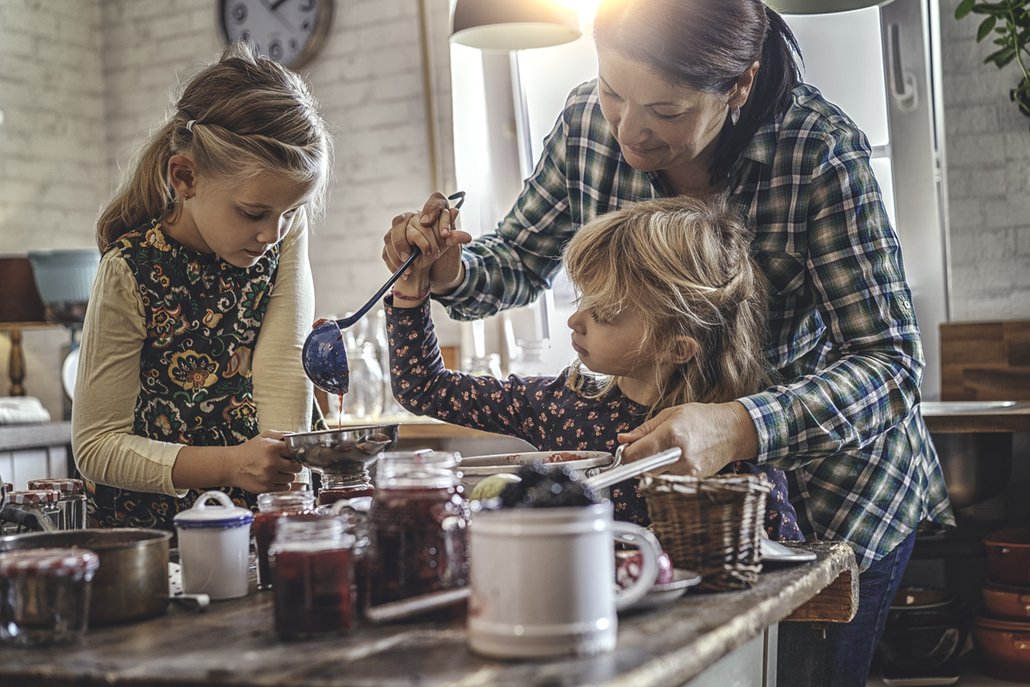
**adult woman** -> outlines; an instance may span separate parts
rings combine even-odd
[[[771,284],[768,359],[780,373],[782,385],[725,404],[688,404],[665,411],[619,440],[634,442],[625,455],[630,460],[675,443],[685,450],[679,471],[710,475],[732,460],[768,461],[788,471],[792,499],[807,538],[846,540],[855,550],[861,568],[859,613],[854,622],[815,633],[808,626],[783,625],[780,637],[780,682],[791,685],[863,685],[875,645],[922,519],[948,524],[952,519],[940,467],[917,407],[923,358],[897,238],[890,225],[869,162],[869,142],[848,117],[800,79],[795,39],[781,18],[759,0],[605,0],[594,22],[600,76],[572,92],[530,180],[495,234],[480,237],[462,252],[467,233],[452,230],[441,197],[434,195],[423,209],[423,225],[439,221],[444,257],[433,263],[432,291],[456,318],[471,319],[534,300],[559,268],[559,249],[576,229],[596,215],[642,198],[723,193],[746,209],[755,233],[751,249]],[[401,216],[387,236],[384,254],[396,266],[408,250]]]

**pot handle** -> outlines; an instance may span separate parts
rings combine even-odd
[[[644,528],[629,522],[619,521],[613,521],[612,530],[616,541],[633,545],[639,549],[642,555],[641,573],[637,579],[629,586],[619,591],[616,597],[616,610],[625,610],[640,601],[653,586],[658,575],[658,557],[662,552],[661,546],[654,534]]]

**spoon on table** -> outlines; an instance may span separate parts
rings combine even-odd
[[[359,321],[373,306],[377,304],[386,292],[414,262],[421,253],[419,247],[413,246],[409,256],[390,277],[382,287],[358,310],[345,318],[337,320],[327,319],[318,320],[304,342],[302,353],[303,367],[308,378],[318,387],[330,393],[343,396],[349,389],[349,367],[346,348],[342,331]],[[449,195],[447,199],[454,202],[454,208],[460,208],[464,202],[465,192],[460,191]]]

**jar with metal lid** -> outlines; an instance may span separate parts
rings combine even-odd
[[[257,559],[258,589],[272,589],[272,579],[269,563],[268,552],[277,532],[277,523],[282,515],[310,512],[314,507],[314,493],[310,491],[290,491],[286,492],[273,492],[258,494],[257,501],[259,510],[254,516],[253,529]]]
[[[269,555],[273,581],[274,613],[277,634],[283,639],[297,639],[341,633],[351,630],[355,623],[354,603],[355,595],[353,550],[356,538],[347,531],[346,523],[340,517],[313,513],[282,516]]]
[[[99,565],[98,556],[92,551],[76,548],[43,548],[17,550],[0,553],[0,643],[25,647],[69,643],[80,639],[86,629],[89,611],[91,581]]]
[[[15,534],[30,531],[38,531],[42,529],[59,529],[62,521],[62,513],[59,503],[61,492],[51,489],[37,489],[31,490],[10,491],[7,495],[7,503],[11,507],[23,510],[28,515],[35,515],[39,522],[37,527],[14,523],[3,523],[3,534]]]
[[[68,479],[37,479],[28,481],[29,490],[49,489],[58,490],[60,494],[58,504],[61,511],[61,529],[84,529],[86,525],[86,501],[84,483],[81,479],[66,478]]]
[[[373,497],[369,517],[370,556],[369,567],[369,603],[374,606],[414,596],[466,585],[468,575],[468,534],[469,510],[460,481],[460,453],[420,450],[414,453],[392,452],[381,455],[377,469],[377,488]]]

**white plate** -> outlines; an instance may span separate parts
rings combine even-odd
[[[763,538],[760,542],[761,563],[766,564],[786,564],[808,562],[814,561],[817,557],[814,552],[793,549],[778,542],[769,539]]]
[[[675,600],[684,595],[687,589],[700,583],[702,578],[697,572],[676,568],[674,572],[674,578],[672,582],[654,585],[642,599],[625,611],[630,612],[657,607]]]

